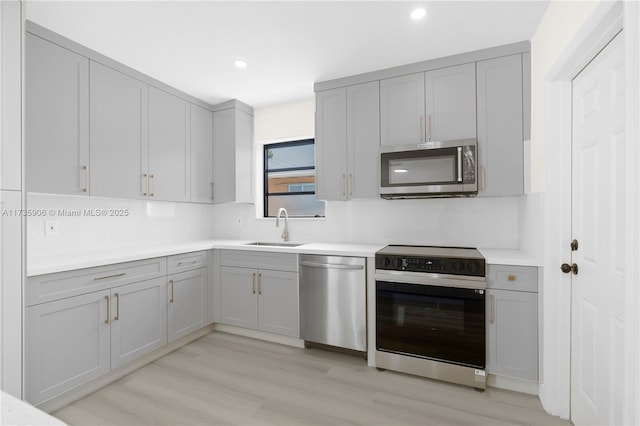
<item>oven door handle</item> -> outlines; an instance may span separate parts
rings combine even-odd
[[[463,182],[462,163],[462,147],[458,146],[460,147],[457,147],[457,182]]]
[[[364,269],[364,265],[350,265],[336,264],[322,263],[305,261],[301,261],[299,266],[304,266],[316,268],[331,269],[355,270],[360,270]]]

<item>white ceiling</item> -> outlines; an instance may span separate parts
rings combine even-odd
[[[24,1],[26,18],[200,99],[213,104],[236,98],[255,107],[261,107],[313,97],[313,83],[493,46],[531,39],[548,5],[547,1],[258,1]],[[412,21],[408,15],[417,6],[426,7],[428,16],[421,21]],[[235,69],[234,61],[240,58],[249,62],[246,69]]]

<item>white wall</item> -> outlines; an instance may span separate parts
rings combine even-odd
[[[545,106],[545,79],[552,67],[565,50],[575,35],[598,5],[599,0],[587,1],[570,1],[552,0],[538,28],[531,41],[532,79],[532,98],[531,147],[531,192],[544,192],[547,184],[546,179],[546,161],[547,151],[546,147]]]
[[[519,197],[514,197],[500,198],[399,200],[376,199],[326,203],[326,217],[322,219],[290,219],[290,239],[298,241],[375,243],[379,244],[398,243],[473,246],[489,248],[517,248],[519,229]],[[313,99],[255,110],[255,145],[259,151],[262,143],[297,138],[314,137],[315,99]],[[215,207],[215,236],[219,238],[240,238],[245,239],[276,240],[280,238],[281,230],[275,228],[275,220],[261,218],[260,198],[255,205],[228,204]],[[256,176],[257,194],[261,194],[261,176]],[[259,160],[262,155],[254,155]]]
[[[28,194],[27,207],[34,211],[44,211],[46,215],[42,217],[29,217],[27,224],[27,247],[28,257],[55,254],[145,245],[149,244],[211,238],[213,234],[213,206],[185,203],[152,202],[133,200],[64,196],[41,194]],[[84,212],[110,209],[129,211],[129,216],[90,216]],[[55,220],[59,226],[59,235],[45,236],[45,220]],[[64,213],[78,212],[79,216],[65,216]]]

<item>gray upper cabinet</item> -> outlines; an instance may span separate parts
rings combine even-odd
[[[522,55],[517,54],[478,62],[477,67],[477,98],[479,171],[479,196],[497,196],[520,195],[524,192],[523,160],[523,78]]]
[[[190,122],[191,130],[190,134],[191,138],[191,195],[190,199],[192,202],[209,203],[213,202],[213,121],[212,112],[198,106],[191,104]]]
[[[147,199],[148,195],[148,127],[147,123],[148,117],[148,85],[111,68],[92,61],[90,65],[91,80],[90,85],[90,142],[91,150],[90,161],[91,195],[113,197]]]
[[[379,194],[379,170],[378,161],[380,145],[380,127],[379,82],[375,81],[347,87],[347,141],[348,175],[348,198],[376,198]]]
[[[425,141],[438,141],[471,138],[476,138],[476,77],[475,62],[461,65],[437,69],[425,73],[425,94],[426,98]]]
[[[326,200],[345,200],[355,198],[376,198],[378,194],[378,154],[380,146],[379,117],[379,83],[376,81],[317,93],[316,98],[316,179],[317,185],[316,198]]]
[[[347,196],[347,178],[346,174],[347,164],[347,137],[346,88],[339,88],[316,93],[316,139],[315,143],[316,155],[316,198],[322,200],[344,200]]]
[[[380,80],[380,134],[382,146],[415,144],[424,142],[425,116],[425,83],[424,72]]]
[[[166,201],[189,201],[190,177],[190,113],[189,102],[154,87],[149,87],[149,193],[150,199]]]
[[[252,161],[253,127],[253,115],[251,108],[235,100],[228,104],[224,104],[221,109],[213,112],[213,154],[214,160],[213,177],[213,203],[236,202],[253,202]]]
[[[25,118],[26,158],[28,165],[26,169],[26,187],[28,191],[50,193],[78,195],[88,195],[89,191],[89,79],[89,63],[88,59],[31,34],[27,33],[25,53]]]
[[[475,62],[456,66],[441,68],[425,72],[380,80],[380,115],[381,145],[402,145],[422,143],[434,140],[446,140],[476,137],[476,115]]]

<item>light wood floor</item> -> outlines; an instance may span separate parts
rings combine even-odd
[[[367,367],[364,359],[320,349],[300,349],[218,332],[214,332],[148,365],[53,414],[70,425],[188,425],[436,425],[569,424],[545,413],[536,397],[491,388],[482,393],[469,388]]]

